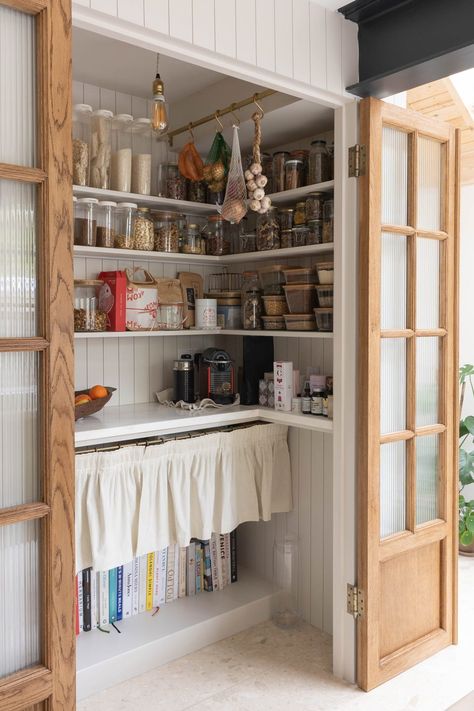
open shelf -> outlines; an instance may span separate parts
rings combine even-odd
[[[295,203],[306,198],[307,195],[314,192],[332,192],[334,189],[334,180],[321,183],[305,186],[293,190],[289,190],[271,194],[270,197],[273,205],[280,205],[284,204]]]
[[[209,329],[205,330],[197,329],[183,329],[181,330],[169,331],[165,330],[159,331],[92,332],[75,332],[75,339],[81,340],[85,339],[110,338],[160,337],[173,337],[213,336],[217,335],[248,336],[253,337],[260,336],[271,337],[325,339],[333,339],[333,332],[303,331],[269,330],[262,330],[252,331],[240,329]]]

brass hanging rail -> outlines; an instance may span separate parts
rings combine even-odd
[[[206,123],[213,121],[227,114],[232,113],[239,109],[252,104],[277,93],[275,90],[268,89],[261,92],[256,93],[250,97],[237,102],[233,103],[222,109],[217,109],[215,112],[204,117],[168,132],[167,135],[170,145],[173,145],[173,138],[178,135],[191,130]]]

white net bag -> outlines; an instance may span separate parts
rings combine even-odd
[[[246,186],[242,167],[240,145],[238,135],[238,126],[234,125],[233,130],[232,152],[225,196],[221,212],[222,216],[228,221],[234,223],[239,223],[247,213]]]

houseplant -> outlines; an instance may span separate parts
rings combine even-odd
[[[474,445],[474,415],[469,415],[463,418],[462,413],[466,388],[468,384],[474,397],[474,386],[473,382],[474,372],[474,365],[467,364],[460,367],[459,378],[461,388],[460,397],[460,421],[459,436],[460,440],[459,463],[459,549],[462,554],[474,556],[474,501],[465,495],[465,488],[474,482],[474,450],[469,445]]]

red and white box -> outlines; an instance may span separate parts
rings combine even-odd
[[[274,361],[274,392],[275,410],[291,411],[292,407],[293,387],[293,362],[278,361]]]
[[[157,283],[151,274],[146,270],[136,268],[133,270],[125,269],[127,278],[126,299],[126,329],[130,331],[141,330],[153,330],[157,328],[158,303],[158,290]]]
[[[99,309],[107,314],[107,331],[121,332],[126,330],[126,295],[127,279],[125,271],[111,271],[109,272],[101,272],[97,277],[105,283],[99,289],[98,300],[99,298]]]

